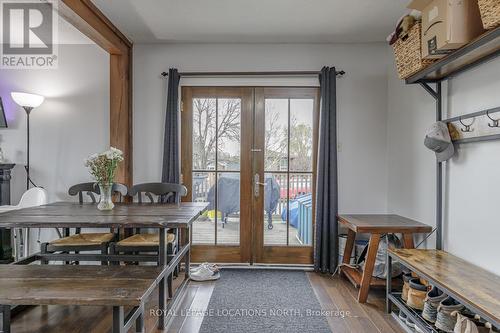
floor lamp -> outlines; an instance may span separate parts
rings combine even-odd
[[[31,184],[36,187],[30,177],[30,114],[33,109],[40,106],[44,102],[44,97],[39,95],[17,92],[12,92],[11,96],[15,103],[22,107],[25,111],[27,116],[27,162],[25,167],[26,173],[26,189],[28,190]],[[17,233],[14,229],[14,237],[15,241],[16,253],[22,253],[24,258],[29,255],[29,229],[19,229],[20,233],[19,238],[19,245],[17,239]]]
[[[40,106],[44,102],[44,97],[39,95],[33,94],[24,93],[16,92],[12,92],[11,95],[12,99],[20,106],[23,107],[27,115],[27,163],[25,167],[27,179],[26,180],[26,189],[29,189],[30,183],[36,186],[32,181],[30,177],[30,114],[33,109]]]

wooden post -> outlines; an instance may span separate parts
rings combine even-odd
[[[116,181],[132,186],[132,119],[131,96],[131,76],[130,61],[131,55],[127,53],[125,54],[110,54],[110,145],[123,151],[124,155],[124,161],[120,164],[116,174]]]

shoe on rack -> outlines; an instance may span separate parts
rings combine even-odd
[[[421,327],[416,326],[415,329],[416,332],[419,333],[426,333],[421,329],[419,328]]]
[[[497,331],[494,331],[492,326],[491,323],[483,321],[478,314],[475,315],[470,312],[466,311],[465,311],[461,314],[470,318],[469,320],[474,324],[477,329],[478,333],[494,333]],[[471,325],[471,332],[475,332],[474,330],[474,326]],[[457,329],[457,325],[456,324],[455,329],[456,330]],[[466,331],[466,333],[469,333],[469,331]],[[457,321],[458,323],[458,319],[457,317]]]
[[[200,266],[200,268],[194,272],[190,272],[190,278],[191,280],[200,282],[203,281],[209,281],[216,280],[220,278],[220,274],[221,273],[212,271],[209,267],[205,266]]]
[[[407,305],[412,308],[418,310],[423,310],[424,306],[424,300],[427,294],[427,287],[420,283],[420,279],[416,278],[412,278],[409,282],[409,287]]]
[[[457,311],[455,311],[450,314],[456,318],[456,323],[454,327],[454,333],[488,333],[492,332],[491,328],[491,324],[487,323],[484,326],[480,324],[476,325],[476,323],[472,319],[465,315]]]
[[[408,327],[414,330],[416,327],[415,323],[408,317],[407,317],[405,322]]]
[[[450,297],[445,298],[439,305],[437,309],[437,315],[435,324],[436,328],[448,333],[454,332],[455,325],[457,321],[457,315],[452,316],[453,312],[459,313],[463,311],[465,307],[461,304]]]
[[[398,316],[401,321],[405,323],[407,318],[406,312],[405,314],[404,312],[400,310]]]
[[[404,273],[403,276],[403,285],[401,299],[402,297],[403,301],[407,302],[408,297],[409,283],[412,277],[411,272],[407,273]]]
[[[422,314],[423,318],[429,322],[434,323],[436,322],[437,313],[437,309],[441,301],[442,301],[448,296],[440,290],[434,286],[427,294],[424,303],[423,313]]]

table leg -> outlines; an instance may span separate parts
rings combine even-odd
[[[380,234],[371,234],[368,246],[368,249],[365,261],[365,264],[360,285],[360,289],[358,295],[358,302],[365,303],[367,299],[371,281],[374,266],[380,239]]]
[[[413,234],[411,233],[404,233],[403,236],[403,243],[405,248],[409,249],[413,249],[414,247],[414,243]]]
[[[163,276],[159,283],[159,302],[158,302],[160,313],[158,324],[158,329],[164,329],[165,325],[166,303],[166,284],[167,280],[165,276]],[[165,234],[166,232],[164,228],[159,228],[159,242],[158,265],[161,266],[166,266],[166,249]]]
[[[189,245],[189,247],[185,256],[185,279],[189,279],[190,277],[190,250],[191,252],[190,245],[190,238],[191,230],[189,225],[188,227],[182,230],[183,241],[182,244],[185,245]]]
[[[350,264],[350,261],[353,248],[355,240],[356,234],[356,232],[350,229],[349,228],[343,255],[343,264]]]
[[[392,258],[389,254],[389,252],[387,252],[386,257],[387,268],[386,285],[386,312],[390,314],[392,310],[392,304],[389,298],[389,295],[392,291]]]
[[[127,333],[125,332],[124,321],[125,321],[124,310],[123,306],[113,306],[113,319],[112,317],[113,322],[112,329],[112,333]]]
[[[11,308],[10,305],[0,305],[0,307],[2,315],[2,332],[5,333],[9,333],[11,332],[10,327],[11,312]]]

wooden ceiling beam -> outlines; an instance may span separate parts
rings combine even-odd
[[[90,0],[61,0],[59,3],[59,14],[75,27],[81,32],[111,54],[123,54],[128,53],[128,49],[132,48],[132,44]]]

